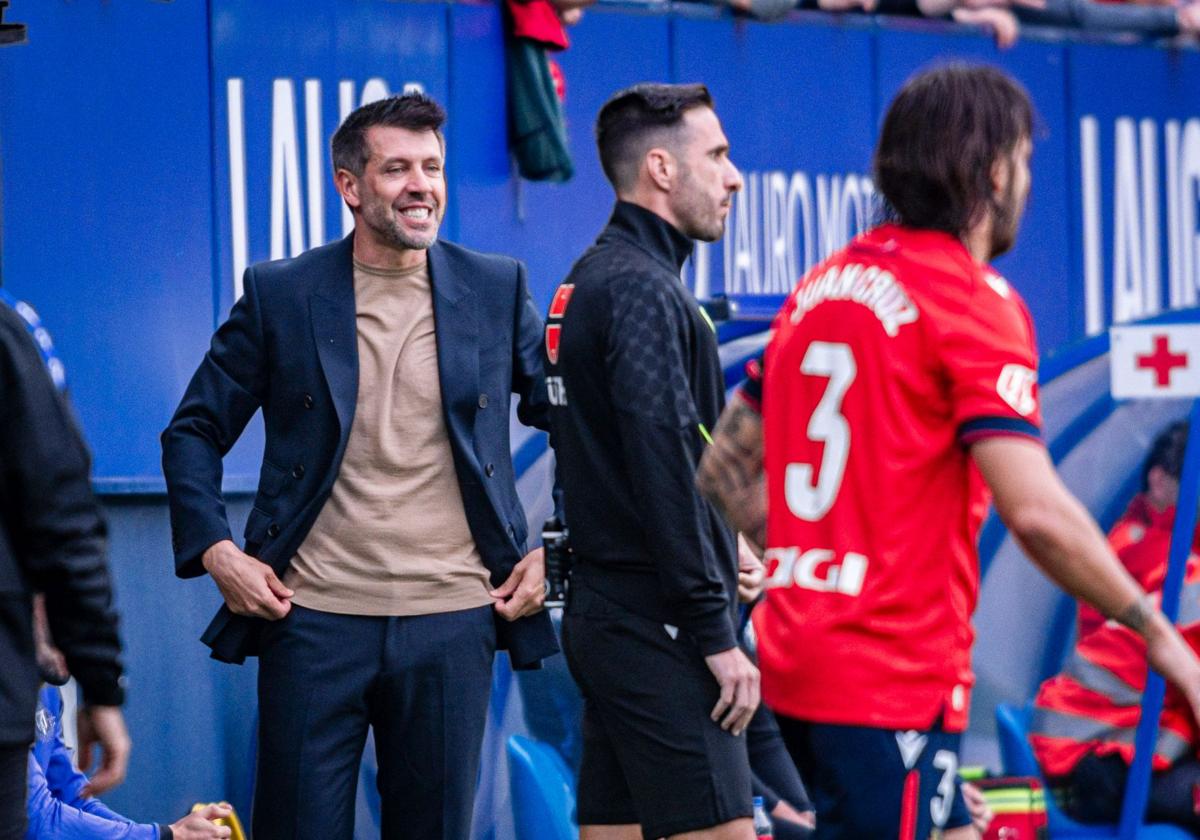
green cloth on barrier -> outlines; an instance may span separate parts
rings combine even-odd
[[[529,180],[565,182],[573,176],[574,168],[567,145],[564,116],[549,66],[545,48],[526,39],[510,38],[508,44],[509,120],[510,140],[520,175]]]

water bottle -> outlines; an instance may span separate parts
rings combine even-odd
[[[755,834],[757,840],[773,840],[774,836],[771,821],[766,811],[763,798],[760,796],[753,797],[753,822]]]

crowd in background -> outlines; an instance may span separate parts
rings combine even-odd
[[[1192,41],[1200,31],[1200,5],[1163,0],[978,0],[717,0],[762,21],[780,19],[796,8],[832,12],[867,13],[952,20],[958,23],[983,27],[992,32],[1001,48],[1011,47],[1018,41],[1021,25],[1058,27],[1098,33],[1125,34],[1139,37],[1166,38],[1182,37]]]
[[[1157,39],[1174,38],[1191,43],[1200,35],[1200,4],[1179,0],[696,0],[731,8],[736,13],[759,21],[778,21],[797,10],[918,17],[982,27],[993,34],[999,47],[1006,49],[1018,42],[1022,26],[1053,27],[1107,35]],[[552,0],[566,26],[577,22],[589,0]],[[649,5],[664,3],[668,0],[641,0]]]

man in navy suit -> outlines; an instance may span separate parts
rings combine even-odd
[[[509,440],[509,396],[517,393],[522,422],[546,429],[547,400],[540,359],[542,324],[528,293],[523,265],[509,258],[479,254],[436,239],[446,204],[442,107],[424,95],[408,94],[365,105],[347,117],[331,142],[337,188],[356,218],[353,235],[290,260],[253,265],[245,272],[244,293],[216,335],[162,439],[178,576],[212,575],[226,603],[203,636],[215,658],[230,662],[259,655],[260,734],[253,828],[254,838],[351,838],[358,766],[369,726],[375,730],[384,837],[463,839],[468,836],[495,649],[506,648],[515,667],[531,667],[557,649],[549,619],[541,610],[544,571],[541,550],[525,553],[526,519],[516,492]],[[257,495],[245,529],[245,551],[232,542],[221,494],[222,460],[258,408],[265,414],[266,442]]]

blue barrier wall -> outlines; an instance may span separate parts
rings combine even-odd
[[[507,155],[503,51],[499,10],[493,5],[339,0],[83,3],[50,0],[13,10],[30,25],[31,43],[0,53],[0,139],[3,143],[4,281],[13,292],[36,302],[54,332],[72,376],[74,399],[95,451],[99,486],[110,491],[160,489],[156,434],[165,423],[212,330],[237,297],[241,269],[249,262],[292,254],[343,235],[347,220],[332,184],[326,141],[346,111],[366,100],[416,85],[448,104],[451,195],[445,233],[474,247],[508,252],[528,262],[533,292],[541,303],[605,220],[611,200],[592,147],[591,128],[598,107],[616,88],[643,79],[703,80],[711,86],[747,187],[738,198],[725,240],[700,249],[687,277],[702,296],[724,292],[740,302],[742,318],[767,319],[799,273],[869,223],[874,209],[869,160],[882,108],[904,79],[923,64],[954,57],[997,62],[1029,87],[1040,114],[1033,193],[1019,249],[999,263],[1033,309],[1046,352],[1123,321],[1195,304],[1200,286],[1197,192],[1200,182],[1200,110],[1186,92],[1200,84],[1200,54],[1145,47],[1028,39],[1002,54],[982,35],[956,28],[809,14],[778,24],[736,23],[707,7],[653,10],[605,7],[589,11],[560,60],[569,85],[566,112],[578,175],[566,185],[517,182]],[[247,489],[256,473],[257,432],[229,460],[230,485]]]
[[[869,223],[873,206],[869,159],[882,109],[906,76],[929,61],[962,57],[999,63],[1028,85],[1040,113],[1031,204],[1018,249],[999,264],[1030,303],[1047,355],[1119,321],[1195,305],[1200,287],[1197,191],[1200,186],[1200,55],[1154,47],[1030,38],[1003,54],[983,34],[949,26],[804,13],[771,25],[734,21],[707,7],[605,7],[589,10],[560,61],[567,78],[566,116],[578,175],[567,185],[515,180],[506,147],[504,60],[500,14],[494,4],[352,0],[180,0],[167,4],[138,0],[17,0],[8,17],[30,24],[30,44],[0,50],[0,158],[3,168],[3,281],[14,294],[35,303],[56,337],[112,520],[112,555],[125,626],[131,682],[130,721],[137,747],[129,782],[111,800],[137,817],[163,819],[195,797],[224,795],[246,805],[254,671],[210,664],[196,639],[218,600],[211,583],[173,580],[156,441],[213,331],[236,297],[240,266],[337,238],[346,228],[327,160],[327,140],[344,112],[366,100],[416,84],[448,104],[449,239],[525,259],[540,306],[607,217],[611,201],[590,138],[598,106],[617,88],[641,80],[701,80],[710,85],[748,187],[737,199],[725,240],[699,249],[685,276],[701,296],[728,292],[748,324],[723,335],[760,330],[798,274]],[[227,461],[227,486],[238,492],[252,488],[262,433],[253,428]],[[533,437],[519,443],[521,462],[545,466]]]

